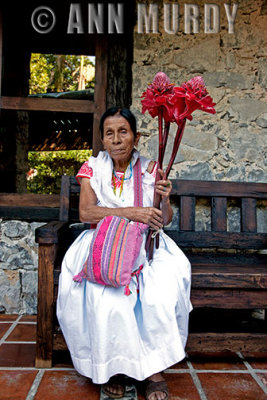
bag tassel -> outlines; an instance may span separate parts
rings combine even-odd
[[[73,277],[73,281],[74,281],[80,284],[82,283],[83,279],[87,278],[86,277],[83,271],[80,272],[80,273],[74,276]]]
[[[129,285],[130,284],[126,285],[124,292],[125,295],[128,296],[132,293],[130,289],[129,290]]]

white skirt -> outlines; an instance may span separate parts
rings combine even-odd
[[[190,301],[191,267],[189,261],[173,240],[163,233],[160,234],[160,248],[154,251],[153,263],[145,262],[139,278],[139,295],[137,291],[137,278],[133,277],[130,284],[131,295],[126,296],[123,288],[112,288],[84,281],[80,284],[73,281],[73,276],[79,272],[88,255],[89,246],[94,230],[88,230],[81,233],[68,250],[64,258],[59,283],[59,289],[57,305],[57,316],[72,358],[75,369],[81,374],[90,378],[94,383],[101,384],[106,383],[112,375],[121,373],[138,380],[143,380],[153,374],[161,371],[182,360],[185,356],[184,350],[188,334],[188,320],[192,305]]]

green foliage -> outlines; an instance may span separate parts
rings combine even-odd
[[[71,55],[64,55],[42,54],[32,53],[30,65],[31,77],[29,83],[29,94],[35,94],[51,92],[56,92],[77,91],[79,83],[81,64],[81,56]],[[88,71],[94,65],[89,57],[83,56],[83,73],[85,76],[85,85],[83,89],[94,88],[94,77],[89,74]]]
[[[28,152],[29,171],[27,175],[27,186],[28,192],[44,194],[56,194],[60,193],[61,177],[63,175],[69,175],[71,176],[76,175],[83,162],[87,161],[92,154],[92,150],[72,150],[68,151],[59,151],[37,152]]]

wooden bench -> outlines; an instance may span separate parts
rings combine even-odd
[[[173,180],[173,189],[172,200],[175,210],[174,219],[177,223],[165,229],[166,233],[181,247],[191,261],[192,267],[192,284],[191,299],[194,309],[190,314],[189,335],[186,351],[267,351],[267,336],[264,320],[251,318],[252,309],[267,309],[267,256],[264,252],[267,248],[267,234],[257,231],[257,222],[261,222],[262,211],[259,207],[266,206],[267,194],[267,184],[255,183]],[[39,244],[39,269],[36,367],[51,367],[53,351],[67,349],[59,328],[55,313],[58,279],[62,258],[67,248],[83,229],[88,229],[89,225],[83,224],[69,225],[78,222],[78,200],[80,188],[74,177],[63,176],[62,181],[60,211],[59,221],[53,221],[36,230],[36,240]],[[204,207],[206,221],[204,225],[199,220],[200,207]],[[231,219],[233,213],[241,218]],[[228,227],[234,224],[234,228],[230,232]]]

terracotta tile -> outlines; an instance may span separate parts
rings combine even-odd
[[[208,353],[189,353],[189,359],[192,363],[192,364],[195,369],[210,369],[212,370],[217,369],[221,370],[228,369],[232,370],[247,369],[246,367],[236,353],[230,352],[212,352]]]
[[[18,324],[15,328],[10,334],[6,340],[7,341],[35,341],[36,339],[36,325],[32,324]]]
[[[36,322],[37,318],[37,316],[35,315],[24,315],[20,320],[19,322]]]
[[[231,373],[212,373],[208,374],[204,373],[199,373],[198,376],[208,400],[223,400],[227,399],[232,400],[266,400],[266,396],[263,391],[254,379],[249,374]]]
[[[1,400],[25,400],[38,371],[0,371],[0,380],[1,394],[0,396]]]
[[[74,371],[46,371],[41,382],[34,400],[56,400],[60,399],[69,400],[78,399],[99,400],[100,386],[92,384],[92,382],[87,378],[80,375]]]
[[[189,368],[186,362],[187,359],[185,357],[185,359],[176,364],[175,364],[168,369],[187,369]]]
[[[0,314],[0,321],[15,321],[18,317],[18,315],[12,314],[13,315],[4,314]]]
[[[198,393],[191,376],[190,374],[185,373],[183,374],[164,374],[165,379],[166,379],[171,397],[172,398],[173,397],[186,400],[200,400],[199,394]]]
[[[0,323],[0,339],[1,339],[12,324],[6,323]]]
[[[2,344],[0,347],[0,367],[34,367],[35,363],[35,344]]]
[[[167,382],[169,390],[169,400],[200,400],[200,397],[195,386],[190,374],[186,373],[172,374],[166,374],[165,372],[164,377]],[[144,393],[144,384],[137,384],[138,396],[138,400],[145,400]]]
[[[246,361],[248,361],[252,368],[259,369],[267,369],[267,353],[242,353],[245,358]]]
[[[267,387],[267,373],[258,373],[257,375],[261,380],[263,384]]]
[[[53,354],[53,367],[58,368],[73,368],[73,364],[71,359],[70,354],[68,351],[55,351]]]

